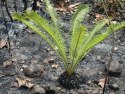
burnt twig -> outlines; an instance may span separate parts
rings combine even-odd
[[[107,70],[106,69],[105,81],[103,90],[102,94],[105,94],[106,85],[108,80],[109,69],[111,64],[112,58],[113,60],[112,54],[114,53],[115,41],[115,34],[113,32],[112,41],[111,39],[112,43],[112,46],[109,58]],[[103,0],[103,7],[107,17],[109,17],[105,6],[104,3],[105,5],[105,1]],[[111,24],[109,20],[109,24],[107,25],[110,25]],[[110,29],[113,30],[113,28]]]
[[[27,0],[22,0],[22,1],[24,5],[24,12],[27,8]]]
[[[2,6],[1,6],[1,10],[4,22],[5,27],[8,37],[7,36],[8,46],[8,50],[10,53],[10,43],[9,32],[7,27],[7,23],[4,12]],[[3,2],[1,2],[1,5],[2,5]]]
[[[37,0],[33,0],[32,9],[33,10],[35,11],[37,8]]]
[[[16,0],[14,0],[14,8],[17,13],[17,9]]]
[[[12,22],[13,22],[13,18],[12,18],[8,9],[7,0],[5,0],[5,5],[6,11],[11,21]]]

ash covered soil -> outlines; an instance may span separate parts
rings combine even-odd
[[[0,38],[6,40],[8,35],[9,34],[10,41],[10,53],[8,50],[8,45],[1,48],[0,49],[0,94],[102,94],[102,86],[100,85],[104,84],[104,80],[106,73],[107,63],[109,62],[110,58],[110,54],[112,55],[112,59],[109,72],[108,80],[105,92],[105,94],[125,94],[125,29],[115,32],[114,36],[115,36],[114,46],[115,50],[112,54],[111,50],[113,46],[112,41],[112,35],[102,42],[95,46],[92,50],[81,62],[78,66],[76,70],[76,74],[77,72],[80,76],[80,79],[82,79],[79,89],[74,89],[68,90],[60,86],[57,80],[58,80],[59,75],[65,71],[63,64],[55,54],[55,53],[43,39],[38,35],[34,33],[24,25],[19,22],[15,21],[13,23],[9,21],[7,14],[6,15],[7,24],[8,30],[8,34],[5,32],[7,32],[5,28],[4,21],[2,15],[2,13],[0,13]],[[67,35],[69,27],[69,18],[70,20],[72,14],[66,14],[60,13],[61,16],[63,20],[64,30],[65,30],[64,35],[68,36]],[[90,17],[93,15],[89,15],[89,17],[86,21],[86,24],[91,26],[92,21],[94,21],[94,17]],[[48,19],[49,19],[48,15],[45,13],[44,8],[38,10],[40,14]],[[23,7],[21,2],[18,2],[18,10],[22,11]],[[14,3],[9,3],[9,7],[11,13],[15,10],[12,8],[13,4]],[[91,2],[86,0],[87,1],[83,1],[85,3],[91,4],[91,8],[93,5]],[[82,0],[77,1],[73,2],[70,3],[81,2],[82,2]],[[27,6],[31,7],[31,3]],[[92,10],[90,14],[92,14]]]

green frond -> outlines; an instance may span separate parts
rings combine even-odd
[[[78,45],[77,46],[77,50],[80,49],[81,46],[84,41],[85,41],[86,37],[88,37],[88,34],[86,26],[81,25],[80,28],[80,32],[81,32],[79,36]]]
[[[51,19],[54,23],[55,28],[58,28],[59,31],[61,27],[61,24],[60,26],[61,20],[57,14],[57,13],[53,6],[52,5],[51,3],[50,5],[50,0],[44,0],[46,5],[47,12],[48,12],[51,18]]]
[[[125,27],[125,21],[120,23],[114,24],[108,25],[110,26],[105,29],[107,30],[102,30],[104,31],[99,34],[94,35],[91,40],[92,41],[90,41],[85,45],[84,49],[80,50],[83,52],[81,56],[79,55],[80,57],[77,59],[76,57],[74,62],[77,62],[75,63],[74,64],[74,69],[76,66],[88,52],[97,44],[105,39],[114,32],[124,27]],[[76,53],[78,54],[80,53]]]
[[[84,50],[87,44],[92,40],[93,40],[94,35],[100,31],[108,22],[108,20],[104,19],[101,21],[97,22],[93,29],[91,29],[93,30],[89,32],[88,37],[87,36],[81,45],[81,47],[77,50],[77,54],[76,59],[78,59],[78,61],[83,54],[84,52],[85,54]]]
[[[60,58],[61,56],[61,58],[65,64],[65,68],[67,65],[67,60],[65,50],[65,45],[64,40],[61,36],[59,32],[58,34],[58,30],[57,32],[56,30],[51,24],[50,25],[48,21],[40,16],[35,12],[31,10],[30,12],[30,10],[28,11],[22,16],[17,13],[15,13],[13,14],[13,18],[17,19],[25,24],[37,33],[47,41],[52,48],[54,51],[56,45],[58,49],[56,49],[56,53],[57,51]],[[44,29],[49,35],[52,39],[52,41],[50,41],[50,40],[44,32],[40,31],[39,27],[40,29],[40,27]],[[31,20],[34,24],[35,25],[33,25],[27,21],[27,19]],[[54,44],[55,45],[54,48],[52,45]],[[53,31],[54,30],[56,31]]]
[[[39,15],[34,11],[30,10],[28,10],[24,16],[27,18],[28,18],[34,22],[39,26],[41,27],[46,31],[56,44],[57,47],[60,53],[64,60],[62,61],[66,62],[67,60],[66,55],[65,51],[66,53],[66,46],[64,42],[64,40],[62,36],[58,30],[59,29],[54,28],[56,27],[51,24],[45,19]]]
[[[86,5],[82,5],[80,6],[79,7],[77,11],[76,11],[71,20],[71,32],[72,30],[71,35],[71,40],[70,45],[69,52],[72,58],[73,58],[74,53],[77,43],[79,39],[79,35],[81,32],[80,27],[81,23],[83,20],[85,16],[89,11],[89,7]],[[85,26],[84,28],[86,29]]]
[[[73,41],[72,46],[73,48],[74,46],[74,51],[73,49],[72,54],[74,54],[74,56],[72,58],[70,57],[72,60],[75,55],[76,57],[77,51],[80,47],[83,42],[88,35],[87,30],[88,29],[84,26],[80,24],[80,26],[78,27],[80,27],[77,32],[75,32],[74,40],[75,39],[77,39]]]
[[[110,31],[110,29],[115,31],[120,29],[124,27],[125,27],[125,21],[122,22],[109,25],[109,28],[106,29],[109,29]]]
[[[21,21],[22,22],[27,26],[37,33],[44,38],[53,49],[55,48],[54,44],[50,43],[53,41],[49,40],[51,39],[47,37],[39,28],[28,21],[21,15],[15,12],[16,13],[13,13],[12,17],[17,20]],[[58,51],[57,54],[59,55]]]

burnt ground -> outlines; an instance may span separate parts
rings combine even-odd
[[[111,71],[109,75],[109,80],[107,84],[105,94],[125,94],[125,39],[125,29],[123,29],[115,33],[115,42],[114,40],[115,49],[114,53],[111,53],[111,50],[113,46],[112,43],[112,36],[111,36],[104,41],[95,46],[92,50],[78,66],[76,70],[76,74],[77,72],[83,78],[83,82],[80,84],[80,88],[78,89],[74,89],[68,90],[60,86],[57,80],[60,74],[64,72],[65,70],[63,64],[54,53],[47,44],[39,35],[35,34],[24,25],[19,22],[15,21],[13,23],[9,21],[7,14],[4,15],[6,15],[7,25],[9,33],[10,43],[10,53],[8,50],[8,46],[6,46],[0,49],[0,94],[102,94],[102,87],[98,84],[100,79],[104,78],[106,73],[105,70],[107,62],[109,62],[110,57],[110,52],[111,54],[113,58],[111,62]],[[2,15],[0,12],[0,38],[5,39],[7,39],[8,33],[7,35]],[[65,15],[65,14],[60,13],[60,14],[63,18],[64,28],[66,32],[63,33],[67,36],[67,30],[69,27],[68,22],[72,14]],[[34,85],[33,86],[32,88],[28,88],[25,82],[20,86],[19,87],[19,82],[17,82],[17,78],[22,79],[30,79],[30,80],[31,81],[27,80]],[[86,21],[87,25],[91,25],[91,21],[95,18],[92,14],[93,13],[95,9],[93,9],[90,14],[91,17]],[[22,12],[23,8],[22,3],[18,1],[18,10]],[[42,9],[41,9],[39,10],[38,10],[44,17],[49,18],[47,14],[46,15]],[[13,12],[14,10],[12,7],[13,3],[10,2],[9,5],[10,12]],[[82,2],[90,3],[92,7],[94,7],[92,2],[87,0]],[[31,5],[31,4],[27,5],[30,9]],[[37,85],[40,89],[41,90],[36,89]],[[5,63],[8,61],[10,63]],[[32,71],[36,71],[32,73],[31,74]],[[24,82],[21,80],[22,84]],[[79,2],[81,1],[83,0],[79,0]],[[78,2],[78,0],[75,1]]]

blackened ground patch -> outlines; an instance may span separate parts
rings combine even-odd
[[[63,72],[60,76],[58,80],[58,81],[62,87],[66,88],[67,89],[76,89],[80,88],[80,85],[84,83],[85,83],[85,79],[81,76],[80,76],[76,73],[75,72],[71,75],[70,76],[66,73],[68,72]]]

